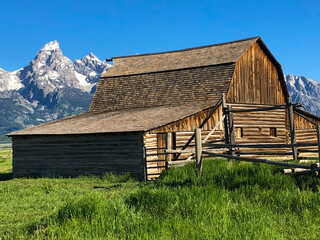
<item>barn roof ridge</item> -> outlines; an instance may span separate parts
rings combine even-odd
[[[210,44],[194,47],[186,48],[175,50],[164,51],[151,53],[136,54],[120,56],[112,57],[111,59],[127,58],[143,56],[155,55],[162,54],[170,53],[181,52],[186,51],[199,49],[211,47],[225,45],[251,40],[255,39],[257,40],[262,38],[259,36],[255,36],[253,37],[252,37],[236,40],[224,42],[214,44]]]
[[[133,73],[131,74],[126,75],[112,76],[101,76],[101,78],[109,78],[124,77],[122,76],[128,77],[138,75],[150,74],[159,73],[163,73],[177,71],[190,70],[200,68],[204,68],[216,66],[221,66],[235,64],[234,60],[229,62],[225,62],[217,64],[202,65],[200,66],[194,66],[182,68],[173,69],[159,70],[154,71],[150,72]]]
[[[207,66],[216,66],[226,63],[234,63],[238,61],[253,44],[262,39],[259,37],[254,37],[228,42],[197,47],[172,51],[134,55],[113,58],[114,65],[100,77],[107,78],[119,76],[125,76],[146,73],[164,72],[170,70],[177,70],[194,67]]]

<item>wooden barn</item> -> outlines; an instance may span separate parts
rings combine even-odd
[[[185,160],[189,161],[193,155],[184,152],[171,155],[165,159],[165,149],[188,149],[194,146],[194,128],[201,128],[203,143],[254,144],[284,144],[300,142],[316,142],[319,118],[299,109],[297,104],[292,104],[287,89],[283,73],[280,65],[268,49],[259,36],[246,39],[230,42],[174,51],[118,57],[113,57],[114,66],[101,77],[90,108],[88,112],[8,134],[13,141],[13,176],[46,175],[56,175],[71,176],[87,174],[102,174],[106,172],[123,173],[128,172],[141,179],[151,179],[156,177],[169,165],[174,165]],[[234,154],[238,156],[255,157],[260,156],[276,158],[318,157],[317,147],[296,147],[276,149],[266,148],[249,149],[243,148],[231,149],[219,148],[217,152]]]

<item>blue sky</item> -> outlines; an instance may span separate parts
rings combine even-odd
[[[73,60],[78,59],[91,52],[101,59],[124,55],[180,49],[240,39],[260,35],[263,40],[281,64],[285,74],[292,73],[296,75],[302,75],[320,81],[320,0],[299,0],[257,1],[199,0],[167,1],[125,0],[121,1],[73,0],[40,1],[34,0],[0,0],[0,68],[11,71],[24,67],[47,42],[57,39],[65,55]]]

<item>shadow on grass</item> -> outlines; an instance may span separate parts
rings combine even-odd
[[[0,173],[0,181],[7,181],[13,179],[13,174],[11,173]]]

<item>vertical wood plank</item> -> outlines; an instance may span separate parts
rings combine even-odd
[[[172,134],[171,132],[167,132],[166,135],[166,150],[171,150],[172,148]],[[166,152],[165,157],[165,165],[167,170],[168,168],[168,161],[171,161],[172,157],[171,158],[171,154],[167,154]]]
[[[320,128],[318,124],[316,128],[317,130],[317,136],[318,150],[318,160],[320,164]]]
[[[232,108],[229,104],[228,106],[228,110],[227,113],[228,113],[229,129],[229,142],[230,144],[234,144],[235,142],[234,127],[233,116],[232,111],[231,113]],[[229,150],[229,154],[232,155],[236,154],[235,153],[232,149],[231,147]]]
[[[222,105],[223,115],[225,116],[224,121],[224,125],[225,139],[225,143],[228,144],[229,144],[229,135],[228,122],[227,111],[227,107],[226,103],[225,94],[223,94],[222,97]]]
[[[292,144],[296,144],[296,138],[294,122],[293,110],[292,101],[291,103],[291,98],[288,98],[288,102],[290,105],[288,109],[288,113],[290,129],[291,143]],[[298,159],[297,152],[297,147],[293,147],[292,150],[293,155],[293,159],[296,160]]]
[[[201,134],[201,130],[200,128],[196,128],[195,131],[195,146],[196,160],[196,164],[198,169],[199,169],[201,175],[202,171],[202,145]]]

